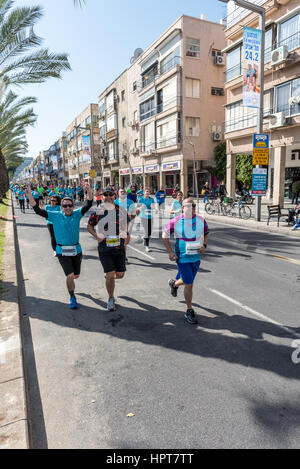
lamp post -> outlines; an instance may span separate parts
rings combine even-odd
[[[196,165],[195,148],[195,143],[194,143],[191,141],[187,141],[188,144],[192,145],[193,149],[193,173],[194,181],[193,188],[196,192],[197,202],[197,209],[199,209],[199,197],[198,186],[198,182],[196,169]]]
[[[251,11],[259,14],[259,28],[262,33],[261,49],[260,60],[260,76],[259,80],[260,86],[260,105],[258,110],[257,123],[257,133],[263,133],[263,125],[264,103],[264,71],[265,49],[265,31],[266,11],[264,7],[254,4],[244,0],[232,0],[237,5]],[[256,198],[255,213],[255,217],[256,221],[261,221],[261,197],[257,196]],[[230,0],[218,0],[227,4]],[[257,169],[261,165],[256,165]]]

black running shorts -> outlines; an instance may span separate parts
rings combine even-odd
[[[101,263],[103,267],[105,273],[113,272],[113,271],[121,273],[126,271],[125,252],[125,248],[116,249],[112,249],[105,251],[98,247],[99,257]]]
[[[58,260],[62,267],[66,276],[70,275],[70,274],[74,273],[74,275],[80,275],[81,270],[82,254],[83,253],[80,253],[75,256],[63,256],[60,254],[57,255]]]

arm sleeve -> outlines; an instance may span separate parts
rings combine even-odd
[[[37,205],[36,204],[33,208],[33,209],[37,215],[38,215],[47,219],[48,219],[49,215],[47,211],[42,209]]]
[[[82,216],[84,216],[92,206],[93,205],[93,201],[91,200],[87,200],[84,204],[82,208],[81,209]]]

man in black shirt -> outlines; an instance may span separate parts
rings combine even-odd
[[[115,195],[112,187],[108,187],[103,190],[103,203],[98,212],[91,213],[87,228],[89,232],[98,242],[98,246],[99,258],[106,275],[106,287],[109,297],[107,307],[108,311],[115,311],[115,300],[114,296],[115,284],[115,279],[122,279],[126,271],[126,258],[125,247],[129,240],[129,235],[128,230],[130,221],[127,210],[114,204]],[[94,230],[97,225],[97,232]]]

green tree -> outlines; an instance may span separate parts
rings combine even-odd
[[[226,152],[226,144],[227,143],[223,142],[215,146],[214,151],[214,156],[215,166],[213,167],[208,167],[208,170],[212,176],[216,177],[219,181],[225,180],[226,176],[226,164],[227,166],[226,157],[227,159]]]
[[[236,174],[237,180],[241,183],[245,183],[248,189],[250,189],[252,182],[253,165],[252,162],[252,155],[245,155],[241,154],[236,156]]]
[[[13,8],[14,4],[13,0],[0,0],[0,98],[11,86],[32,83],[43,83],[49,78],[61,78],[63,71],[71,69],[67,55],[63,53],[59,54],[52,53],[46,48],[41,48],[42,39],[36,35],[33,28],[37,22],[42,16],[43,12],[41,6]],[[1,184],[8,180],[6,164],[3,151],[0,154],[0,166],[1,174],[5,171],[6,177],[1,178]],[[0,186],[0,193],[7,192],[8,184],[6,183],[5,187]]]
[[[0,103],[0,200],[4,197],[8,189],[8,171],[13,172],[18,165],[23,161],[22,157],[28,148],[26,137],[26,130],[28,126],[34,125],[37,116],[34,113],[32,108],[26,106],[36,103],[36,98],[30,97],[24,98],[17,100],[17,95],[11,91],[4,97]]]

